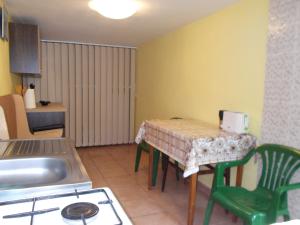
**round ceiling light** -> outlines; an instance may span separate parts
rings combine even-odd
[[[114,19],[124,19],[129,17],[136,13],[139,7],[137,1],[133,0],[90,0],[88,5],[91,9],[96,11],[102,15],[109,18]]]

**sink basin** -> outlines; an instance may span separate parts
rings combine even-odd
[[[0,160],[0,189],[15,188],[20,188],[38,186],[43,186],[51,184],[56,183],[64,179],[67,175],[67,165],[65,160],[61,158],[47,157],[37,157],[35,158],[20,158],[8,159]]]
[[[0,204],[4,201],[9,201],[26,198],[31,198],[44,195],[51,195],[86,190],[92,188],[92,184],[72,142],[68,139],[58,138],[60,139],[42,140],[18,140],[0,141]]]

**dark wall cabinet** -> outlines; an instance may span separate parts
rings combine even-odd
[[[9,23],[9,37],[10,59],[10,68],[11,72],[15,73],[26,74],[40,74],[40,44],[39,29],[37,25],[22,24],[16,23]]]

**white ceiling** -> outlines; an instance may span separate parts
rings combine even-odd
[[[114,20],[108,19],[93,11],[88,6],[88,0],[6,0],[6,5],[10,14],[14,21],[39,24],[42,39],[66,41],[75,41],[93,43],[132,46],[136,46],[147,41],[177,28],[181,26],[206,16],[231,4],[239,0],[139,0],[142,5],[141,9],[132,17],[124,20]]]

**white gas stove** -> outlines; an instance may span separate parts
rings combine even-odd
[[[124,211],[117,199],[109,188],[100,188],[77,192],[61,194],[48,196],[44,196],[26,199],[12,201],[0,202],[0,225],[49,225],[81,224],[98,225],[133,225]]]

